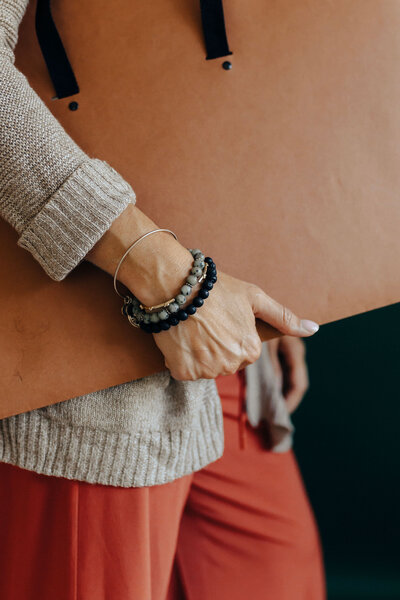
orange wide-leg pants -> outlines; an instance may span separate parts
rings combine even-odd
[[[244,370],[233,375],[218,378],[217,383],[224,410],[225,450],[222,458],[199,471],[167,484],[142,488],[121,488],[38,474],[6,463],[0,463],[0,599],[5,600],[170,600],[322,600],[326,599],[321,549],[315,522],[292,451],[278,454],[268,451],[264,430],[252,428],[246,421],[243,402],[245,386]]]

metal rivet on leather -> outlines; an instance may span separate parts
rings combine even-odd
[[[74,111],[77,110],[79,105],[78,102],[74,101],[73,101],[71,102],[70,102],[68,106],[70,110]]]
[[[225,70],[229,70],[232,69],[232,63],[229,61],[224,61],[222,65],[222,66]]]

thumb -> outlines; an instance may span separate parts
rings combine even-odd
[[[286,335],[301,337],[311,336],[318,331],[319,325],[313,321],[306,319],[301,319],[288,308],[282,305],[266,294],[262,289],[255,286],[251,291],[251,295],[250,299],[255,317],[260,319],[271,325]]]

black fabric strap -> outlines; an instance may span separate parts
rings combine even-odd
[[[52,17],[50,6],[50,0],[37,0],[35,20],[35,24],[38,41],[45,61],[58,98],[59,99],[79,93],[79,88],[73,71]]]
[[[50,0],[37,0],[35,23],[37,38],[52,81],[58,100],[79,93],[79,87],[51,13]],[[200,0],[201,16],[207,54],[206,59],[213,59],[233,54],[228,47],[222,0]]]
[[[231,55],[232,53],[229,49],[226,32],[222,0],[200,0],[200,4],[203,30],[207,53],[206,59],[212,59],[224,56]]]

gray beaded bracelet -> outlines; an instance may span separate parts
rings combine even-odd
[[[210,292],[217,280],[217,273],[216,266],[211,257],[205,257],[204,262],[207,262],[207,272],[206,277],[201,286],[201,288],[195,298],[186,306],[178,311],[177,313],[171,314],[167,320],[160,321],[157,323],[140,323],[140,328],[144,331],[150,334],[156,334],[169,329],[188,319],[190,315],[194,315],[200,307],[202,307],[205,301],[209,296]]]
[[[205,260],[205,256],[201,250],[197,249],[189,249],[193,257],[193,263],[191,271],[177,296],[161,304],[154,306],[146,306],[140,303],[138,299],[133,296],[128,295],[124,296],[124,304],[121,310],[122,314],[126,315],[131,325],[135,327],[141,327],[141,325],[153,324],[165,322],[173,315],[177,313],[187,301],[192,293],[193,288],[197,283],[201,282],[205,279],[207,274],[208,264]]]
[[[194,259],[191,271],[185,283],[181,288],[180,293],[174,298],[162,304],[155,306],[146,306],[142,304],[139,305],[141,309],[150,314],[156,314],[164,313],[167,308],[172,313],[177,311],[188,299],[192,292],[192,288],[200,281],[204,278],[206,270],[206,264],[204,261],[204,255],[199,249],[189,249]],[[160,318],[162,320],[167,318],[162,314]],[[152,322],[157,322],[157,320],[153,320]],[[157,311],[160,307],[161,311]]]

